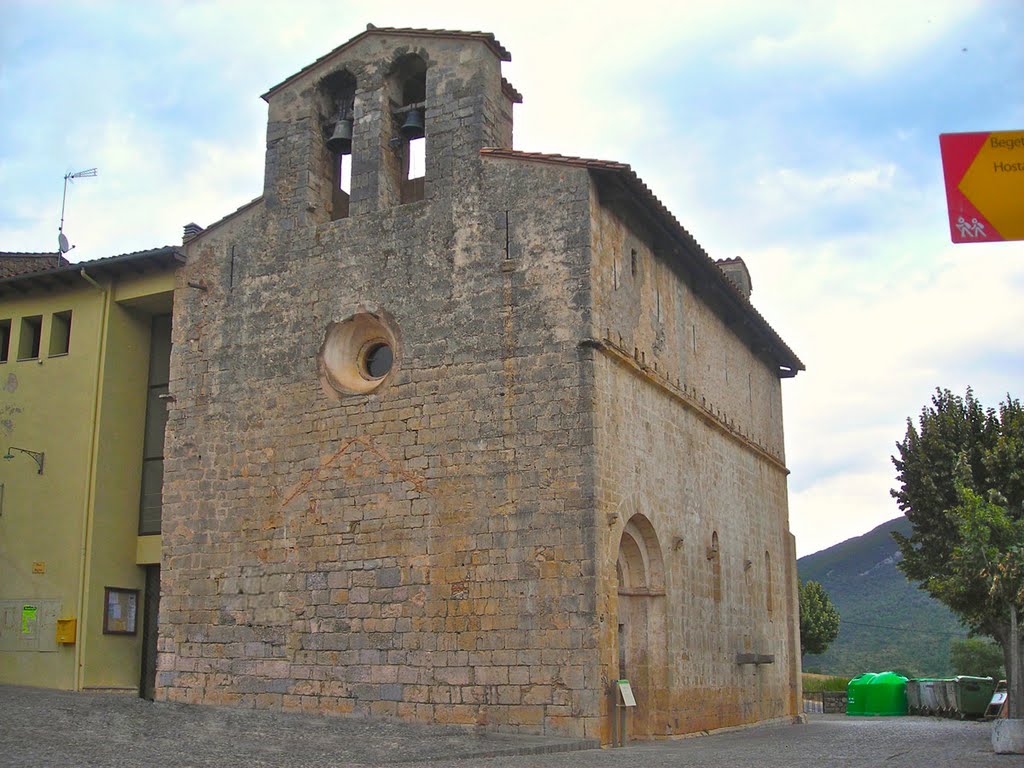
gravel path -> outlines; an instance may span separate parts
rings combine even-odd
[[[917,717],[893,718],[850,718],[840,715],[813,715],[807,725],[759,727],[672,741],[636,743],[625,749],[585,749],[587,742],[541,737],[521,737],[468,730],[382,721],[321,717],[300,714],[147,702],[134,697],[0,686],[0,766],[27,768],[87,766],[132,766],[244,768],[319,768],[350,766],[479,766],[483,768],[574,768],[578,766],[637,768],[694,768],[706,766],[729,768],[879,768],[1024,768],[1022,756],[998,756],[991,751],[990,724]]]

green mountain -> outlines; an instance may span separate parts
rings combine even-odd
[[[966,631],[952,612],[906,579],[896,566],[901,556],[891,534],[895,531],[909,535],[910,523],[902,516],[879,526],[868,533],[799,559],[797,563],[800,579],[817,581],[823,585],[841,616],[839,636],[824,654],[803,656],[803,671],[850,676],[860,673],[893,670],[916,677],[947,676],[953,674],[949,662],[949,648],[953,639],[965,637]]]

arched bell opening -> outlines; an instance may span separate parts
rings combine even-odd
[[[395,60],[389,75],[391,101],[394,106],[391,145],[395,152],[393,168],[399,194],[399,202],[403,204],[422,200],[425,194],[427,125],[426,120],[426,61],[417,54],[406,54]]]
[[[348,217],[350,210],[351,178],[352,173],[356,80],[352,74],[343,69],[332,73],[321,80],[318,87],[320,93],[321,117],[324,140],[324,170],[321,174],[331,190],[330,215],[331,221]]]

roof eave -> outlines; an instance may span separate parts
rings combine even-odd
[[[627,172],[615,171],[616,175],[624,179],[639,204],[647,204],[668,232],[684,246],[697,253],[701,258],[695,260],[701,270],[710,277],[717,289],[740,314],[754,323],[746,323],[767,345],[779,368],[778,373],[781,378],[793,378],[800,371],[806,370],[805,365],[787,344],[732,282],[692,235],[653,194],[631,169]]]

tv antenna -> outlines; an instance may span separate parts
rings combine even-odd
[[[80,178],[88,178],[97,176],[97,168],[91,168],[82,171],[65,173],[64,178],[64,184],[58,242],[60,254],[66,253],[75,246],[70,246],[67,238],[63,232],[63,227],[68,181]]]

